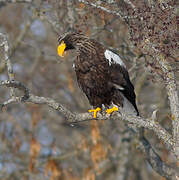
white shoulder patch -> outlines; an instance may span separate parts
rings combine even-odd
[[[110,65],[114,63],[119,64],[124,67],[126,68],[125,64],[124,63],[118,55],[107,49],[106,49],[104,54],[106,58],[109,62],[109,66]]]

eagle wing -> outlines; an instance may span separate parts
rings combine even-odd
[[[110,82],[113,86],[115,88],[120,91],[123,96],[132,104],[135,109],[137,113],[137,116],[139,113],[136,104],[136,96],[134,91],[134,87],[130,80],[128,72],[125,65],[121,59],[120,56],[113,52],[109,50],[106,50],[104,54],[105,54],[105,58],[108,60],[109,64]]]

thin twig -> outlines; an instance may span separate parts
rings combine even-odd
[[[112,14],[116,16],[118,16],[123,19],[120,20],[128,19],[126,18],[130,19],[128,18],[132,18],[124,15],[123,14],[123,13],[119,11],[110,10],[110,9],[104,7],[99,5],[92,2],[91,2],[84,0],[78,0],[78,1],[87,5],[89,5],[93,7],[101,10],[108,13]]]
[[[7,67],[8,77],[9,75],[9,80],[12,81],[14,80],[14,76],[13,69],[11,62],[9,58],[9,46],[7,36],[4,34],[0,33],[0,35],[3,39],[3,43],[2,41],[1,46],[5,47],[4,48],[5,63]],[[13,88],[10,88],[10,94],[12,98],[15,94]]]

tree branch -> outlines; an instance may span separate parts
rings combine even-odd
[[[54,100],[50,98],[36,96],[32,94],[30,94],[28,89],[21,83],[17,81],[2,81],[1,80],[0,85],[4,85],[7,87],[19,88],[18,89],[23,91],[25,95],[20,98],[20,101],[24,102],[29,102],[37,104],[45,104],[61,113],[66,117],[68,122],[74,124],[72,123],[77,123],[90,120],[94,120],[93,118],[92,114],[86,113],[82,113],[76,114],[71,112],[62,105]],[[96,119],[95,120],[108,120],[111,118],[117,120],[122,119],[120,120],[126,121],[129,123],[133,123],[139,127],[143,127],[154,131],[160,140],[162,140],[168,148],[170,151],[174,143],[172,137],[164,128],[160,126],[160,124],[156,122],[151,118],[145,119],[141,117],[128,115],[123,113],[121,109],[121,113],[114,113],[114,115],[113,116],[98,114],[98,118]]]
[[[112,14],[121,18],[123,18],[120,20],[123,20],[131,18],[132,17],[125,16],[122,12],[118,11],[111,10],[99,5],[95,3],[84,0],[79,0],[77,1],[93,7],[101,10],[110,14]]]
[[[178,156],[178,161],[179,159],[179,100],[178,95],[176,82],[174,73],[170,65],[162,55],[161,55],[157,57],[158,62],[160,65],[164,75],[166,87],[167,92],[169,101],[170,102],[170,106],[172,118],[173,132],[173,138],[175,142],[175,151]]]
[[[29,102],[37,104],[45,104],[63,114],[66,118],[68,122],[73,124],[74,123],[86,121],[90,120],[94,120],[90,113],[83,113],[77,114],[73,113],[67,109],[62,105],[54,100],[50,98],[41,97],[30,94],[28,89],[21,83],[17,81],[2,81],[1,80],[0,85],[4,85],[8,87],[18,88],[19,90],[23,91],[24,95],[21,97],[12,98],[1,105],[3,106],[16,102]],[[96,119],[95,120],[107,120],[111,119],[120,120],[137,125],[139,127],[145,127],[145,128],[153,130],[159,138],[160,139],[165,143],[167,147],[171,150],[174,144],[171,135],[163,128],[157,123],[150,118],[149,119],[145,119],[141,117],[127,115],[122,112],[120,113],[115,113],[111,116],[100,114],[98,114],[98,118]],[[163,162],[160,157],[154,150],[150,144],[144,137],[140,137],[140,146],[147,158],[152,167],[162,176],[168,178],[166,179],[176,180],[179,176],[178,171]]]
[[[175,154],[178,160],[179,160],[179,100],[177,91],[177,87],[174,73],[170,65],[162,54],[159,50],[158,51],[149,39],[146,39],[145,42],[145,46],[152,51],[153,49],[153,53],[160,66],[164,76],[168,98],[170,103],[170,107],[172,116],[173,134],[173,141],[175,145],[173,146],[174,148]],[[114,11],[111,10],[94,3],[83,0],[77,0],[80,2],[86,4],[95,8],[100,9],[106,12],[114,15],[126,20],[126,18],[130,18],[124,16],[123,13]],[[135,10],[136,7],[128,0],[125,0],[126,3],[130,4],[133,9]]]
[[[6,67],[7,67],[8,77],[9,75],[9,80],[12,81],[14,80],[14,75],[12,66],[11,62],[9,58],[9,46],[7,36],[1,33],[0,34],[0,35],[3,39],[2,44],[1,42],[0,46],[3,46],[4,48],[4,54],[5,58],[4,56]],[[14,91],[12,87],[11,89],[11,94],[10,94],[12,98],[14,95]]]
[[[167,93],[170,104],[170,108],[171,112],[172,121],[173,129],[172,127],[173,133],[173,139],[175,144],[174,146],[175,156],[176,154],[178,161],[179,159],[179,102],[176,80],[175,75],[170,64],[167,61],[163,55],[155,47],[150,41],[149,39],[146,39],[144,48],[146,48],[152,50],[155,55],[155,57],[157,61],[160,66],[163,73],[164,81],[165,79],[166,89]]]

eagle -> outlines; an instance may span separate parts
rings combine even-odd
[[[106,48],[102,44],[97,41],[86,36],[80,33],[71,32],[63,35],[58,39],[59,44],[57,50],[59,56],[64,57],[65,52],[69,50],[76,50],[77,56],[74,62],[73,66],[76,73],[77,82],[79,86],[88,98],[90,105],[94,108],[89,110],[89,112],[93,113],[93,117],[96,118],[99,111],[105,109],[107,114],[111,114],[115,111],[120,111],[120,107],[126,113],[132,115],[139,115],[139,113],[136,104],[136,96],[134,91],[134,87],[130,80],[128,72],[125,64],[119,55],[115,53],[111,50]]]

